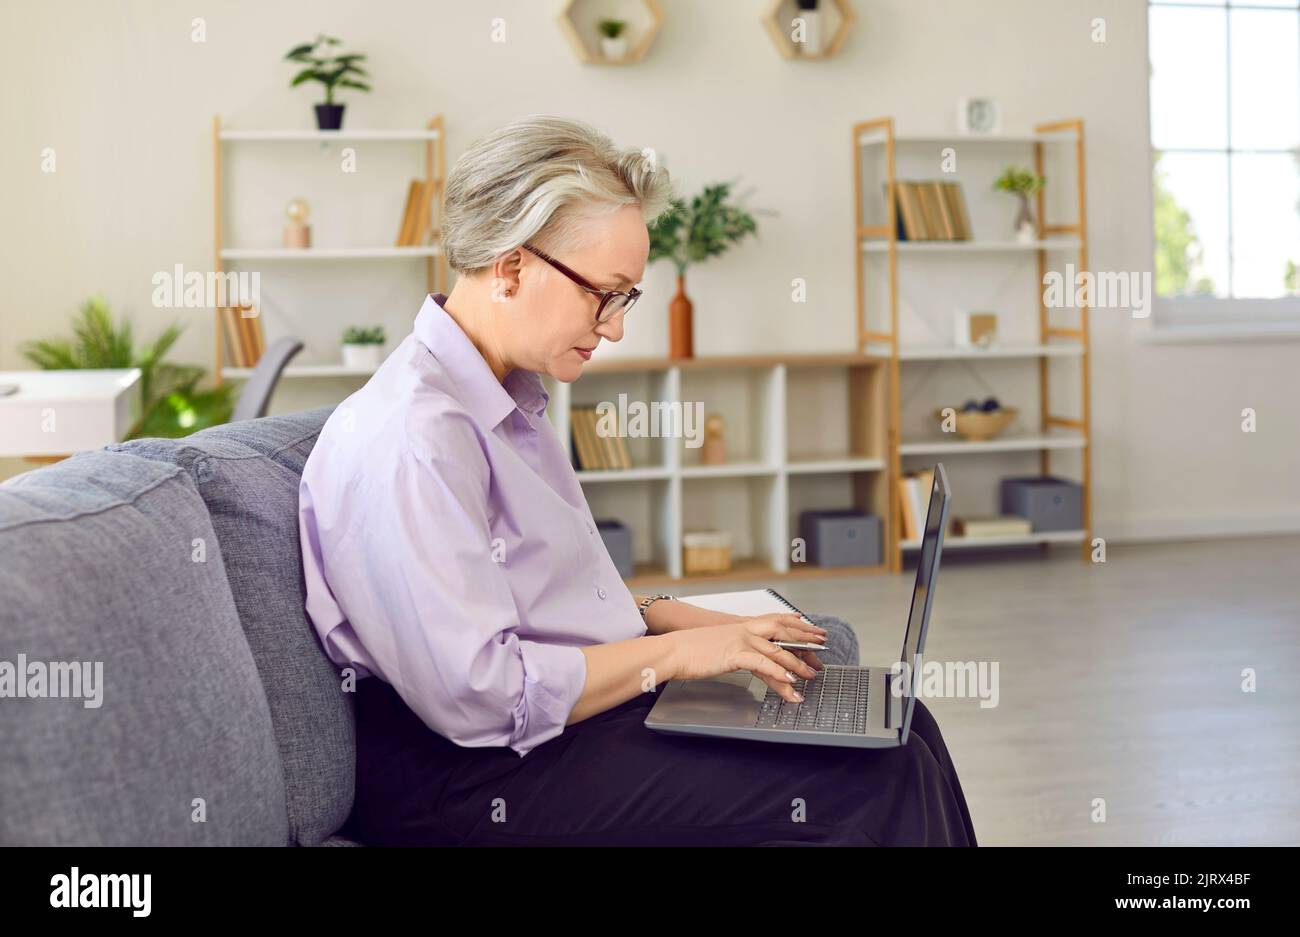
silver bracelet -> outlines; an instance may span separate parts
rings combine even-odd
[[[642,599],[638,606],[639,612],[644,621],[648,609],[651,604],[660,599],[675,600],[676,597],[668,594],[659,594],[648,596]]]

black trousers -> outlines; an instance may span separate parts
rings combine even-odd
[[[354,808],[343,834],[369,845],[976,845],[975,833],[961,786],[936,722],[918,698],[907,745],[892,749],[867,750],[664,735],[642,725],[659,693],[645,693],[569,727],[522,758],[508,747],[468,748],[458,746],[429,729],[387,682],[367,677],[357,687],[357,785]],[[822,616],[809,616],[833,632],[837,629]]]

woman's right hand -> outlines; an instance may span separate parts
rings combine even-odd
[[[797,703],[802,701],[792,686],[795,677],[813,678],[818,671],[790,651],[775,645],[776,640],[824,643],[825,634],[794,614],[777,614],[745,619],[739,622],[675,631],[666,636],[673,644],[673,679],[703,679],[741,670],[750,671],[786,700]]]

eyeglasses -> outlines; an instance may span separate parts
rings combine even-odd
[[[596,323],[608,322],[616,313],[629,311],[642,294],[641,290],[634,287],[630,291],[604,290],[597,288],[568,267],[526,243],[521,245],[542,259],[558,270],[584,290],[601,298],[596,313]]]

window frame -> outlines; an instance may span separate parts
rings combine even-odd
[[[1235,148],[1231,137],[1232,99],[1231,9],[1243,9],[1295,11],[1300,24],[1300,0],[1284,6],[1222,0],[1196,3],[1183,0],[1146,0],[1146,46],[1148,60],[1147,99],[1147,166],[1151,176],[1149,224],[1152,271],[1156,252],[1155,217],[1154,161],[1156,153],[1205,153],[1226,155],[1228,177],[1227,196],[1229,285],[1233,269],[1232,194],[1232,157],[1234,153],[1289,154],[1300,157],[1300,142],[1292,149]],[[1225,60],[1227,137],[1223,148],[1189,147],[1156,148],[1154,143],[1150,67],[1151,44],[1150,15],[1153,8],[1176,8],[1225,11]],[[1152,295],[1152,314],[1146,322],[1152,341],[1178,341],[1181,337],[1191,341],[1238,337],[1300,338],[1300,292],[1294,295],[1270,298],[1254,298]],[[1296,41],[1300,47],[1300,29],[1298,25]]]

